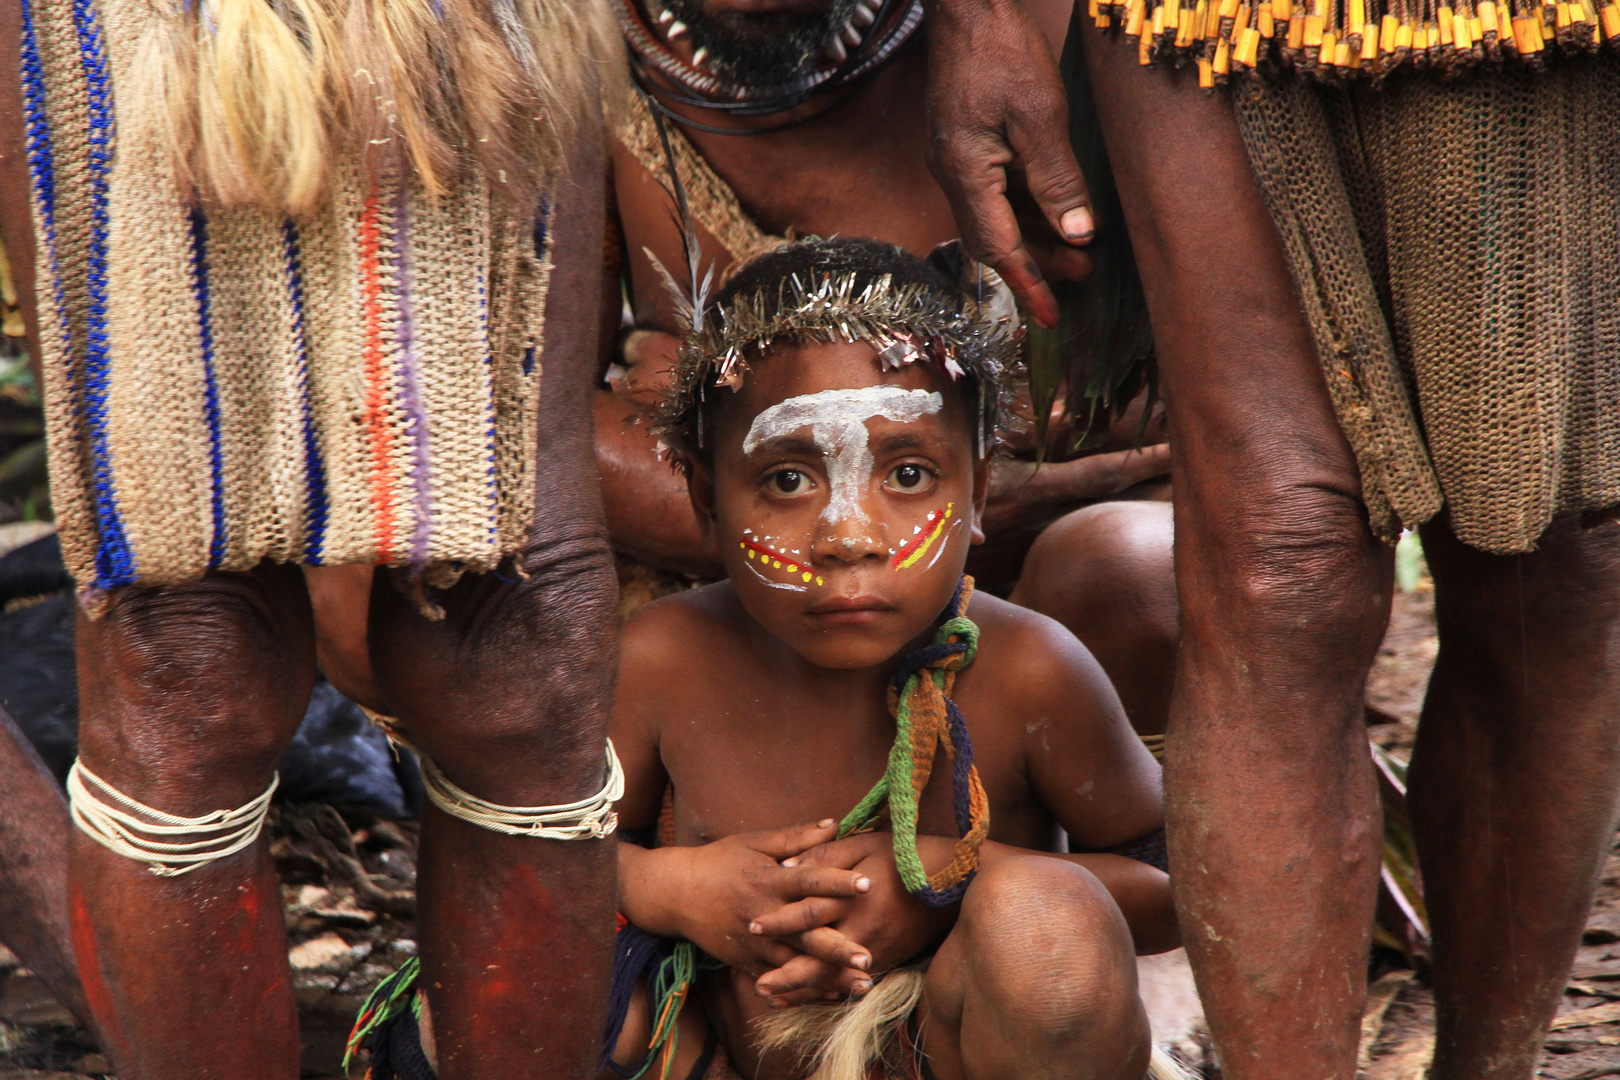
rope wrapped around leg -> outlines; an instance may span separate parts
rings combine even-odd
[[[164,813],[127,796],[76,760],[66,778],[72,820],[77,828],[116,854],[146,864],[153,874],[163,877],[177,877],[234,854],[253,844],[260,835],[272,796],[279,783],[278,773],[262,794],[240,808],[219,810],[193,818]],[[189,842],[174,842],[163,837],[197,836]]]
[[[504,834],[556,840],[602,839],[615,832],[618,820],[612,805],[623,797],[625,777],[611,740],[607,740],[606,757],[607,777],[602,789],[587,798],[570,803],[547,806],[522,807],[504,806],[479,799],[453,784],[429,757],[420,756],[424,785],[429,799],[444,812],[476,826]]]

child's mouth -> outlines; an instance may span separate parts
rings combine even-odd
[[[835,595],[819,600],[808,608],[808,613],[823,623],[838,625],[860,625],[872,623],[897,609],[892,602],[871,594]]]

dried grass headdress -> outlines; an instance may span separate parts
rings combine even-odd
[[[360,161],[369,169],[408,167],[431,196],[439,194],[465,164],[476,160],[497,190],[515,203],[530,202],[549,178],[566,172],[565,149],[592,107],[592,98],[623,84],[622,40],[604,0],[145,0],[145,20],[132,75],[133,99],[121,110],[123,122],[151,127],[159,145],[167,145],[177,179],[188,195],[207,205],[254,205],[295,216],[318,208],[330,191],[334,161]]]
[[[703,401],[717,387],[741,388],[751,356],[780,340],[872,343],[885,370],[920,361],[933,361],[953,380],[969,380],[977,392],[979,452],[990,445],[1001,413],[1002,401],[1024,334],[1010,291],[993,271],[965,258],[956,242],[939,247],[926,262],[890,244],[869,240],[835,238],[802,240],[776,248],[740,268],[707,308],[682,296],[680,306],[693,324],[683,341],[672,375],[670,392],[656,419],[655,430],[668,445],[689,453],[703,448]]]

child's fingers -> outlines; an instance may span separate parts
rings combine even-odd
[[[864,972],[871,969],[871,956],[866,948],[837,930],[823,925],[798,935],[797,942],[805,953],[830,965]]]
[[[775,859],[780,859],[799,854],[812,847],[830,840],[836,835],[837,823],[834,819],[825,819],[819,822],[808,823],[769,830],[763,830],[750,835],[746,839],[748,846]]]
[[[771,969],[779,967],[805,955],[799,949],[771,938],[753,939],[754,952],[757,962],[753,964],[746,964],[752,974],[757,976]]]
[[[805,989],[812,989],[818,994],[837,991],[839,970],[815,958],[801,953],[778,967],[762,974],[756,979],[755,990],[761,996],[781,996]]]
[[[842,992],[822,990],[818,987],[808,987],[781,994],[771,995],[769,1002],[772,1008],[778,1009],[796,1006],[814,1004],[829,1000],[837,1000],[846,996]]]
[[[836,922],[843,918],[850,909],[844,900],[816,896],[791,903],[755,918],[748,927],[752,933],[775,937],[797,934]]]
[[[782,882],[784,895],[799,897],[852,897],[868,893],[871,888],[870,878],[865,874],[852,870],[823,867],[801,867],[786,868],[787,877]]]
[[[842,995],[863,993],[870,988],[872,980],[870,975],[858,969],[834,966],[811,956],[801,954],[780,967],[761,975],[756,981],[756,993],[775,999],[809,990],[810,996],[793,1000],[788,1003],[821,1000],[828,994]]]

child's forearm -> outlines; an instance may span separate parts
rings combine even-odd
[[[1086,869],[1106,888],[1123,914],[1132,933],[1137,953],[1145,955],[1168,951],[1181,945],[1181,937],[1171,900],[1168,876],[1155,867],[1123,856],[1097,853],[1069,854],[1033,850],[987,841],[981,849],[981,866],[991,865],[998,859],[1011,856],[1034,855],[1065,860]]]
[[[677,848],[648,849],[622,840],[618,845],[619,894],[619,912],[638,928],[664,937],[682,937],[679,922],[679,883],[682,879],[681,854],[687,849]]]

